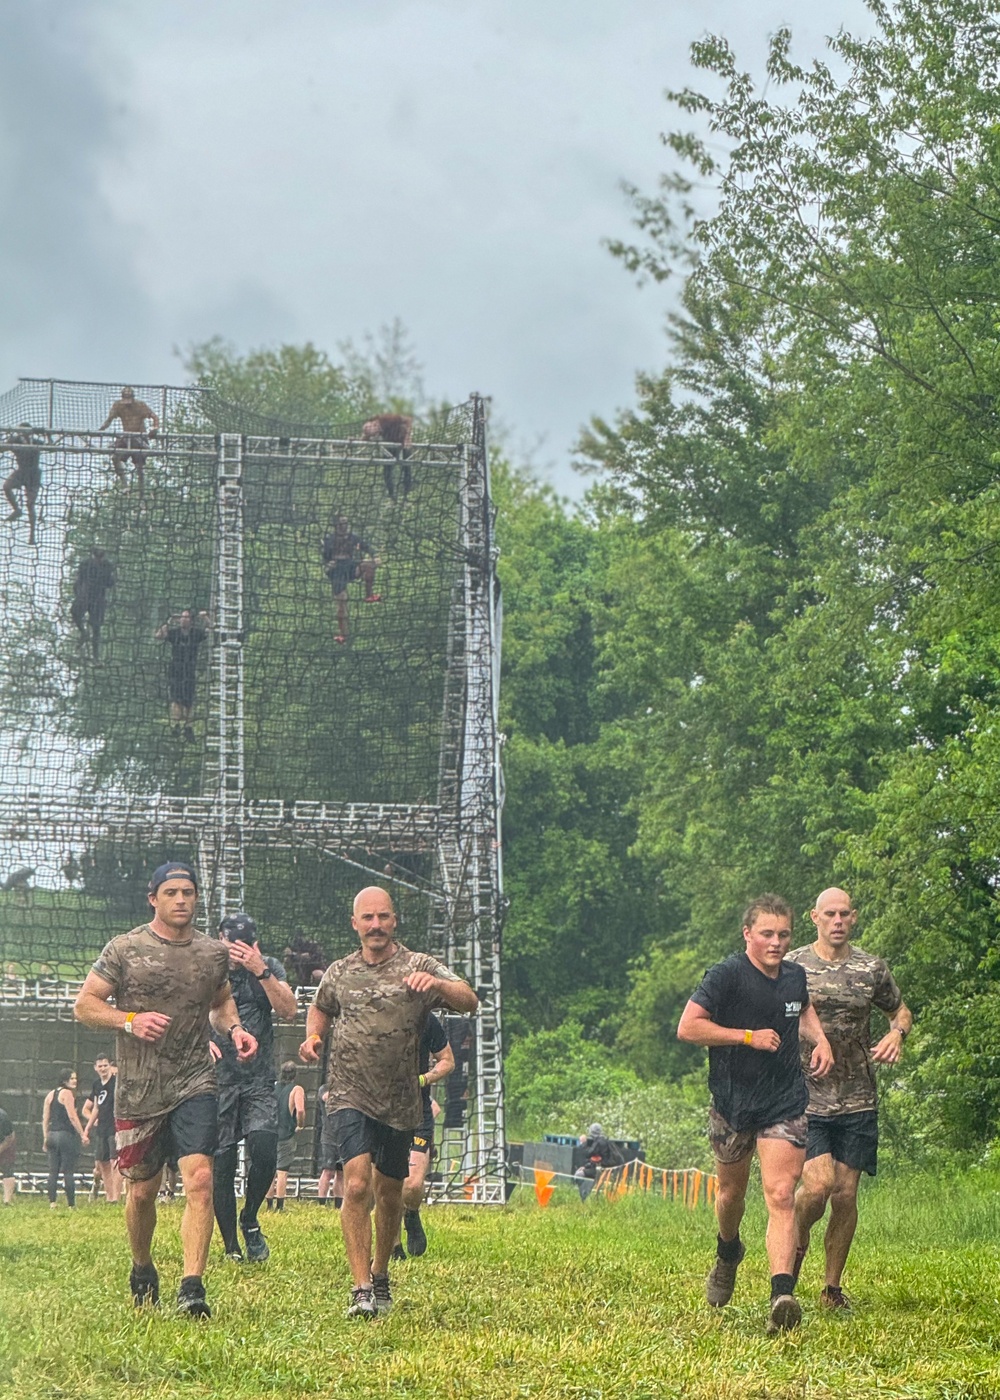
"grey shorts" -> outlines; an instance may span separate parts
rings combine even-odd
[[[709,1122],[708,1135],[714,1156],[719,1163],[730,1165],[741,1161],[752,1153],[759,1139],[774,1139],[786,1141],[805,1152],[808,1140],[808,1122],[805,1114],[768,1125],[740,1130],[733,1128],[723,1116],[712,1107],[709,1111]]]
[[[276,1166],[277,1171],[289,1171],[296,1156],[296,1138],[294,1134],[290,1137],[283,1140],[279,1139]]]
[[[245,1138],[250,1132],[269,1132],[277,1136],[278,1126],[276,1093],[274,1083],[252,1083],[222,1086],[218,1091],[218,1153],[227,1150]]]

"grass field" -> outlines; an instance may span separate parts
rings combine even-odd
[[[942,1400],[987,1400],[1000,1395],[1000,1178],[886,1183],[864,1193],[861,1229],[846,1281],[857,1303],[853,1315],[828,1316],[818,1310],[819,1250],[808,1257],[800,1289],[805,1315],[800,1331],[771,1339],[764,1334],[767,1273],[759,1205],[743,1229],[749,1248],[732,1306],[717,1313],[704,1304],[703,1283],[715,1239],[710,1213],[638,1198],[587,1204],[559,1192],[544,1213],[522,1189],[505,1211],[439,1207],[427,1212],[429,1253],[394,1269],[394,1314],[375,1323],[345,1321],[348,1281],[336,1217],[310,1202],[293,1203],[281,1217],[264,1217],[273,1252],[266,1266],[224,1266],[216,1239],[206,1283],[215,1315],[209,1324],[177,1318],[169,1305],[179,1276],[178,1205],[162,1209],[157,1246],[165,1306],[152,1315],[135,1315],[127,1295],[128,1260],[120,1211],[105,1205],[50,1212],[46,1203],[22,1198],[0,1214],[0,1395],[25,1400],[134,1400],[281,1397],[412,1397],[427,1400],[535,1400],[775,1400],[938,1397]]]

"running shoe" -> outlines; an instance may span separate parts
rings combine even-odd
[[[852,1306],[851,1301],[839,1286],[826,1285],[822,1290],[820,1296],[820,1301],[822,1305],[831,1310],[850,1310]]]
[[[427,1238],[420,1219],[419,1210],[404,1212],[404,1224],[406,1235],[406,1245],[408,1253],[412,1257],[422,1256],[427,1250]]]
[[[177,1311],[182,1314],[201,1319],[207,1319],[211,1317],[211,1310],[206,1300],[204,1287],[202,1279],[196,1276],[187,1276],[182,1278],[177,1297]]]
[[[151,1264],[146,1266],[133,1265],[130,1276],[130,1288],[134,1303],[137,1308],[147,1305],[155,1307],[159,1302],[159,1280],[156,1268]]]
[[[787,1294],[776,1297],[771,1300],[767,1332],[772,1335],[784,1330],[790,1330],[798,1326],[801,1320],[801,1308],[797,1299],[793,1295]]]
[[[352,1301],[346,1313],[346,1318],[362,1317],[367,1319],[376,1318],[378,1311],[373,1294],[373,1289],[369,1286],[360,1286],[352,1289],[351,1296]]]
[[[389,1260],[396,1262],[404,1262],[407,1257],[406,1253],[401,1243],[397,1243],[394,1247]]]
[[[390,1313],[392,1306],[392,1298],[388,1273],[380,1274],[372,1273],[372,1292],[376,1310],[379,1315],[384,1315]]]
[[[728,1304],[733,1294],[738,1267],[745,1255],[745,1245],[741,1242],[738,1257],[732,1261],[724,1260],[718,1255],[706,1281],[706,1299],[712,1307],[720,1307]]]
[[[259,1224],[245,1225],[241,1222],[240,1226],[246,1247],[246,1257],[251,1262],[265,1262],[269,1257],[270,1252],[266,1240],[261,1231]]]
[[[237,1245],[225,1251],[225,1258],[232,1263],[237,1264],[244,1264],[244,1256],[242,1251],[238,1245]]]

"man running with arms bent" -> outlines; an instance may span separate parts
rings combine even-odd
[[[818,1078],[828,1073],[833,1062],[830,1046],[808,997],[803,969],[784,961],[791,940],[793,911],[782,897],[766,893],[750,903],[742,918],[745,949],[709,969],[682,1014],[677,1033],[679,1040],[709,1048],[709,1085],[712,1095],[709,1135],[716,1161],[718,1238],[717,1257],[706,1284],[707,1302],[717,1307],[730,1302],[739,1265],[746,1251],[739,1234],[753,1151],[757,1149],[768,1216],[767,1247],[771,1271],[770,1333],[798,1325],[802,1308],[793,1296],[796,1235],[794,1193],[805,1159],[808,1093],[799,1058],[799,1034],[814,1045],[810,1069]]]
[[[422,1122],[423,1110],[419,1080],[419,1046],[427,1016],[437,1006],[468,1014],[479,1008],[474,990],[432,956],[413,952],[395,940],[396,914],[387,891],[369,886],[355,897],[352,923],[362,947],[327,968],[307,1017],[307,1036],[299,1052],[304,1063],[316,1063],[325,1034],[332,1028],[327,1109],[344,1164],[344,1196],[340,1219],[354,1285],[348,1317],[372,1317],[392,1308],[388,1266],[403,1213],[403,1183],[408,1173],[411,1138]],[[371,1195],[375,1190],[375,1248],[372,1254]]]
[[[817,931],[816,941],[787,955],[805,970],[810,999],[830,1040],[834,1058],[833,1070],[820,1081],[805,1070],[809,1089],[807,1158],[796,1197],[798,1241],[795,1270],[796,1279],[808,1247],[811,1228],[822,1218],[829,1200],[830,1217],[825,1236],[825,1285],[820,1295],[822,1304],[836,1310],[851,1306],[841,1287],[841,1279],[857,1223],[857,1195],[861,1172],[876,1175],[878,1142],[877,1099],[873,1063],[896,1064],[913,1018],[885,961],[850,945],[857,916],[848,893],[833,887],[820,895],[810,915]],[[888,1033],[872,1049],[870,1020],[873,1007],[891,1017]]]
[[[198,879],[187,864],[172,862],[157,867],[148,883],[148,899],[154,914],[150,921],[108,942],[85,981],[75,1004],[76,1019],[93,1028],[116,1030],[117,1083],[115,1113],[119,1168],[130,1184],[126,1205],[126,1221],[133,1258],[130,1286],[136,1306],[159,1301],[159,1279],[150,1254],[156,1222],[156,1198],[165,1162],[178,1159],[186,1201],[181,1231],[185,1266],[177,1301],[178,1311],[197,1317],[210,1317],[202,1280],[213,1227],[213,1156],[217,1142],[217,1105],[215,1073],[209,1050],[209,1025],[230,1038],[241,1062],[256,1054],[256,1040],[241,1026],[230,988],[228,948],[193,929]]]

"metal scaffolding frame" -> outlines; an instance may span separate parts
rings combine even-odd
[[[461,1127],[444,1127],[441,1145],[442,1178],[433,1191],[438,1198],[480,1203],[503,1202],[506,1179],[501,1046],[500,945],[503,903],[500,840],[501,791],[497,710],[500,609],[486,439],[487,400],[471,397],[471,432],[462,443],[415,443],[409,461],[459,467],[459,535],[455,548],[462,569],[450,605],[437,804],[254,801],[244,758],[244,467],[247,459],[279,455],[305,461],[366,463],[396,460],[391,447],[353,437],[340,439],[163,432],[157,440],[156,456],[215,455],[217,469],[209,713],[201,797],[112,793],[67,796],[59,792],[0,793],[0,839],[91,839],[128,832],[196,843],[208,927],[244,904],[246,851],[254,846],[309,847],[382,879],[386,856],[417,852],[433,856],[434,882],[421,891],[430,898],[430,946],[479,992],[482,1010],[471,1022],[467,1107]],[[110,451],[115,437],[55,423],[58,381],[28,381],[37,397],[46,387],[50,446],[71,454]],[[0,1003],[62,1007],[73,992],[73,983],[50,984],[38,979],[0,988]],[[176,389],[159,392],[164,415]]]

